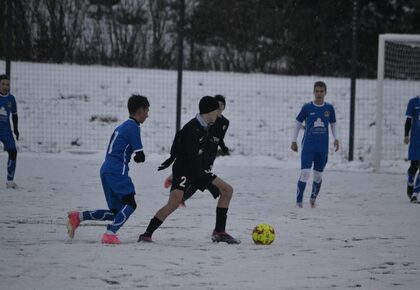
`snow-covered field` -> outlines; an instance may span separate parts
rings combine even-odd
[[[20,63],[12,63],[12,91],[18,102],[20,134],[16,179],[19,189],[5,189],[7,153],[0,154],[0,290],[55,289],[233,289],[418,289],[420,260],[419,206],[409,203],[405,193],[406,172],[408,165],[404,160],[407,150],[402,141],[405,107],[408,99],[420,91],[420,82],[387,81],[384,121],[385,158],[379,175],[371,172],[374,149],[376,81],[372,80],[357,80],[355,144],[355,162],[347,163],[348,142],[350,81],[346,79],[205,72],[184,72],[182,124],[192,118],[197,111],[198,100],[204,95],[224,94],[228,97],[225,115],[232,121],[225,142],[232,150],[232,156],[217,159],[214,172],[236,188],[228,217],[228,230],[243,241],[240,245],[212,244],[209,237],[215,222],[215,200],[207,193],[198,193],[187,203],[187,207],[174,213],[154,235],[155,244],[140,244],[135,241],[154,214],[166,201],[168,193],[161,184],[170,171],[158,172],[157,167],[168,152],[175,130],[176,72],[90,66]],[[71,242],[68,238],[65,225],[67,211],[106,207],[98,174],[106,145],[115,126],[126,119],[126,99],[134,92],[146,95],[151,103],[150,116],[142,127],[147,162],[141,165],[133,164],[131,174],[137,190],[138,209],[120,232],[121,246],[105,246],[99,243],[106,224],[89,222],[82,225]],[[317,209],[311,209],[306,202],[303,209],[294,207],[296,184],[299,174],[299,155],[289,149],[294,118],[303,103],[312,100],[313,81],[325,80],[328,86],[327,100],[335,105],[343,148],[337,153],[331,152]],[[269,223],[276,229],[277,238],[271,246],[256,246],[251,239],[251,230],[259,223]],[[4,72],[4,62],[0,61],[0,70]]]
[[[78,229],[74,240],[69,241],[66,231],[66,211],[75,209],[82,210],[105,207],[98,171],[104,154],[81,155],[63,152],[59,154],[23,153],[19,155],[16,179],[20,189],[5,189],[4,181],[0,183],[0,290],[53,289],[295,289],[417,289],[420,282],[420,255],[419,206],[409,203],[405,193],[405,164],[395,165],[389,173],[374,174],[361,166],[335,165],[327,169],[317,209],[308,207],[306,192],[304,209],[294,207],[295,186],[299,173],[299,162],[287,162],[267,157],[223,157],[216,160],[215,172],[235,187],[235,194],[228,216],[228,230],[243,241],[240,245],[213,244],[209,239],[215,220],[215,201],[208,192],[198,193],[187,203],[187,207],[176,211],[156,232],[152,244],[136,243],[137,238],[157,210],[166,202],[168,193],[161,184],[169,171],[160,172],[156,170],[163,157],[156,154],[149,155],[146,164],[132,164],[130,173],[136,186],[138,209],[120,232],[121,246],[104,246],[99,240],[105,229],[105,223],[86,222]],[[271,223],[276,231],[276,239],[271,246],[256,246],[251,239],[251,230],[257,223]],[[6,155],[0,154],[0,176],[5,176]]]

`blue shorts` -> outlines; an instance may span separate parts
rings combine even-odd
[[[0,140],[4,145],[4,149],[5,151],[9,150],[16,149],[16,145],[14,137],[13,138],[12,132],[8,133],[0,133]]]
[[[312,163],[314,167],[314,170],[321,172],[323,172],[328,160],[328,152],[320,152],[302,151],[301,156],[301,169],[308,169],[312,168]]]
[[[412,142],[410,142],[408,154],[408,160],[412,160],[415,161],[420,160],[420,144],[410,143]]]
[[[131,179],[128,175],[118,175],[106,173],[101,175],[101,179],[104,192],[109,209],[119,210],[123,208],[122,198],[127,195],[135,193],[134,186]]]

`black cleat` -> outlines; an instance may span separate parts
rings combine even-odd
[[[139,237],[137,242],[144,242],[151,243],[152,241],[151,236],[148,236],[144,234],[141,234]]]
[[[418,198],[417,200],[417,196],[412,196],[410,200],[411,203],[419,203]]]
[[[410,200],[411,200],[411,199],[413,192],[413,185],[407,185],[407,195]]]
[[[213,242],[218,242],[216,243],[223,242],[230,244],[239,244],[242,242],[238,239],[236,239],[229,235],[228,233],[224,232],[219,232],[213,231],[212,236],[211,238]]]

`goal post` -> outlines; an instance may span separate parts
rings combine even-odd
[[[408,98],[420,94],[420,34],[379,34],[378,49],[377,78],[376,113],[376,121],[374,167],[376,172],[380,170],[381,160],[386,159],[402,159],[406,154],[407,148],[402,145],[403,136],[403,124],[401,120],[404,116]],[[384,124],[386,124],[386,130],[384,133]],[[384,112],[384,107],[386,107],[386,115]],[[387,96],[394,98],[386,99]],[[384,138],[388,143],[384,142]]]

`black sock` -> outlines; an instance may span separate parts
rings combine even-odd
[[[215,231],[218,232],[223,232],[225,231],[227,216],[228,208],[223,208],[217,207],[216,210],[216,222]]]
[[[163,222],[164,221],[159,220],[155,215],[151,220],[144,234],[142,235],[146,236],[151,237],[153,233]]]

